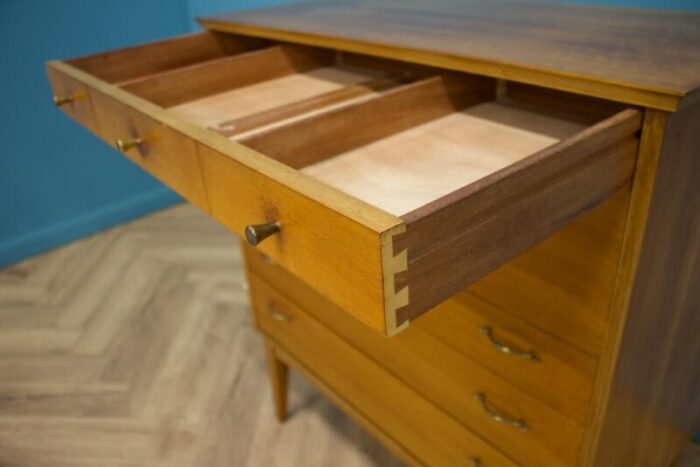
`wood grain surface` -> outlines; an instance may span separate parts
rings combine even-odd
[[[600,355],[606,337],[611,314],[610,305],[615,286],[629,201],[629,184],[594,210],[574,221],[568,226],[470,286],[469,291],[490,303],[551,334],[591,355]]]
[[[166,184],[186,199],[205,211],[210,211],[198,157],[196,144],[193,140],[135,109],[128,106],[106,94],[90,89],[89,93],[99,129],[98,136],[113,148],[118,140],[142,139],[144,143],[123,152],[124,156]]]
[[[632,176],[638,147],[637,133],[641,120],[639,111],[627,110],[618,114],[481,179],[402,217],[406,223],[406,233],[397,238],[395,251],[408,250],[408,270],[397,277],[397,289],[407,284],[410,296],[408,305],[398,310],[397,322],[401,324],[414,319],[441,302],[561,229],[577,217],[601,203],[629,181]]]
[[[164,107],[168,107],[214,94],[306,70],[332,64],[334,60],[333,53],[326,50],[289,45],[281,45],[202,62],[156,74],[148,75],[123,85],[122,88],[127,91]]]
[[[135,79],[141,79],[146,76],[194,64],[198,62],[216,59],[232,54],[248,51],[260,46],[263,41],[255,38],[234,37],[230,35],[205,32],[173,37],[136,46],[128,47],[71,59],[70,64],[110,83],[120,83],[125,84]]]
[[[373,54],[551,87],[631,103],[671,110],[677,108],[682,97],[694,92],[700,85],[700,13],[643,9],[614,8],[607,6],[572,5],[501,0],[438,0],[427,2],[416,0],[356,0],[346,1],[332,0],[277,6],[265,9],[230,13],[199,20],[205,27],[220,30]]]
[[[473,106],[397,132],[386,137],[303,168],[303,172],[323,182],[398,216],[407,214],[547,147],[581,130],[582,126],[568,121],[492,102]],[[424,105],[416,104],[416,111],[425,109]],[[363,125],[367,119],[356,119]],[[387,110],[396,110],[394,105]]]
[[[266,308],[269,304],[284,306],[288,301],[300,307],[385,369],[498,448],[524,465],[568,466],[575,462],[583,433],[583,424],[547,405],[548,394],[541,394],[537,391],[529,392],[509,383],[482,364],[477,355],[471,354],[455,342],[456,338],[446,339],[444,327],[424,326],[419,321],[391,339],[384,338],[351,318],[341,308],[319,295],[301,281],[278,266],[270,265],[253,250],[246,248],[246,257],[253,274],[264,278],[265,283],[253,282],[252,290],[259,312],[269,314]],[[493,421],[474,398],[474,394],[483,390],[502,413],[525,420],[529,429],[525,431]],[[434,321],[464,332],[462,339],[468,339],[463,320],[456,324],[451,318],[448,306],[435,308]],[[566,351],[558,356],[565,359],[566,355],[583,365],[589,365],[589,376],[592,369],[586,359]],[[511,360],[501,369],[506,372],[520,365],[527,366],[525,361]],[[588,385],[576,386],[574,398],[586,397]],[[586,403],[577,418],[586,418]],[[333,353],[333,348],[327,348],[324,353]],[[296,323],[292,322],[288,323],[290,331]],[[453,307],[460,308],[460,303],[454,303]]]
[[[700,428],[700,370],[700,340],[697,333],[700,328],[700,216],[700,138],[700,105],[669,115],[651,110],[645,120],[645,130],[638,172],[635,179],[621,268],[614,303],[615,319],[611,326],[609,343],[601,362],[601,375],[594,429],[586,452],[588,465],[668,465],[676,461],[694,432]]]
[[[292,357],[291,363],[311,373],[335,394],[340,397],[392,439],[413,457],[418,459],[419,465],[444,466],[467,464],[469,457],[478,457],[487,465],[509,467],[516,465],[507,454],[502,453],[404,384],[395,376],[366,356],[353,345],[338,337],[313,317],[302,310],[255,276],[249,276],[254,298],[253,304],[261,331]],[[269,304],[274,304],[288,317],[288,321],[277,320],[268,311]]]

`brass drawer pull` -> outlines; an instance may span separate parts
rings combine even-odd
[[[276,264],[273,259],[268,256],[264,254],[260,254],[261,261],[269,265],[274,265]]]
[[[268,237],[280,231],[280,226],[278,222],[269,222],[264,224],[251,225],[245,226],[245,235],[247,240],[250,245],[256,246]]]
[[[478,393],[474,395],[475,399],[481,403],[482,407],[491,419],[499,423],[509,425],[522,430],[526,432],[528,428],[523,420],[510,418],[500,414],[493,409],[487,402],[486,395],[482,393]]]
[[[513,355],[520,356],[529,360],[534,361],[538,361],[539,359],[538,355],[533,351],[524,351],[516,349],[501,342],[496,339],[493,335],[493,329],[487,326],[483,326],[478,328],[480,332],[486,335],[490,342],[495,347],[500,351],[504,353]]]
[[[477,457],[469,457],[468,460],[472,465],[474,467],[480,467],[481,465],[480,459]]]
[[[135,138],[133,139],[118,139],[115,143],[116,148],[121,152],[126,152],[145,143],[144,142],[146,141],[142,138]]]
[[[268,304],[268,311],[272,318],[278,321],[283,322],[291,322],[294,318],[290,315],[285,313],[280,310],[273,304]]]
[[[58,107],[62,106],[66,104],[71,103],[77,100],[78,96],[74,94],[66,94],[68,95],[59,96],[55,95],[52,100],[55,106]]]

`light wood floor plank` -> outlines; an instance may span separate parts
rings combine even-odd
[[[251,320],[237,240],[222,227],[191,205],[180,205],[0,270],[0,467],[326,467],[393,467],[401,464],[299,376],[293,373],[290,388],[290,419],[283,425],[276,422],[267,377],[262,343]]]

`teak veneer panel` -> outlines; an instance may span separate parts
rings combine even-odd
[[[512,384],[537,397],[582,425],[586,423],[589,413],[590,399],[598,359],[578,350],[550,334],[549,330],[542,331],[520,319],[508,311],[499,308],[465,290],[437,307],[396,338],[382,341],[363,348],[371,358],[386,364],[403,378],[415,378],[416,373],[423,375],[418,381],[429,381],[436,368],[444,368],[439,356],[426,371],[422,359],[407,358],[414,353],[436,355],[460,353],[484,366]],[[249,272],[263,279],[294,302],[299,304],[335,332],[350,342],[365,342],[371,333],[336,306],[316,293],[301,281],[250,247],[244,247]],[[534,362],[500,352],[494,348],[479,330],[479,326],[492,326],[498,338],[522,349],[534,349],[541,358]],[[406,365],[399,363],[392,353],[387,353],[383,348],[399,345],[396,351],[407,364],[419,363],[420,369],[400,372]],[[422,332],[429,334],[433,339],[411,339],[411,335]],[[420,387],[431,398],[431,384],[427,382]],[[547,258],[544,253],[539,260],[545,262]],[[378,347],[383,350],[378,353],[372,351]],[[595,211],[590,217],[600,217]],[[445,351],[446,345],[455,349]]]
[[[700,370],[700,340],[697,333],[700,328],[700,180],[700,104],[670,115],[651,110],[647,112],[638,169],[634,182],[622,260],[613,304],[615,314],[601,365],[595,414],[584,454],[583,464],[602,467],[611,465],[658,466],[673,465],[692,435],[700,428]]]
[[[517,464],[425,399],[351,345],[330,331],[322,324],[271,289],[252,275],[251,285],[258,287],[254,304],[258,324],[262,332],[293,358],[293,362],[304,367],[333,391],[354,406],[356,410],[384,431],[407,451],[428,465],[459,465],[468,461],[469,457],[478,457],[488,465],[513,467]],[[271,317],[267,307],[272,302],[280,311],[292,317],[290,322],[280,322]]]
[[[91,75],[111,83],[127,82],[133,79],[140,79],[148,75],[174,69],[203,61],[214,59],[260,47],[264,41],[260,39],[245,37],[235,37],[230,35],[213,32],[203,32],[165,39],[136,46],[129,47],[69,60],[71,65]]]
[[[200,145],[199,152],[203,174],[213,216],[239,235],[243,234],[246,225],[281,220],[282,231],[259,246],[260,250],[272,256],[292,272],[301,276],[324,294],[331,296],[357,318],[376,330],[385,331],[384,315],[381,311],[385,309],[379,232],[348,219],[327,206],[324,201],[305,197],[283,185],[270,180],[261,174],[204,145]]]
[[[259,320],[262,313],[269,314],[267,307],[271,304],[284,312],[299,307],[342,337],[353,346],[381,365],[389,373],[394,375],[480,436],[524,465],[568,466],[574,463],[583,434],[582,426],[542,402],[538,398],[507,383],[465,355],[419,326],[409,328],[392,339],[384,338],[351,319],[342,309],[323,299],[294,278],[277,274],[276,286],[285,291],[294,290],[293,296],[304,299],[301,304],[290,301],[272,287],[253,276],[249,276]],[[525,420],[529,430],[524,431],[491,420],[473,396],[478,392],[484,392],[491,403],[505,413]],[[296,323],[291,322],[288,327],[292,328]]]
[[[151,118],[113,98],[94,89],[89,90],[99,129],[98,136],[108,144],[113,145],[120,139],[142,138],[145,143],[124,152],[125,156],[145,170],[155,176],[195,205],[207,212],[210,211],[195,144],[192,139],[164,125],[157,119]]]
[[[520,1],[462,0],[386,0],[379,2],[368,0],[335,0],[276,6],[259,10],[236,12],[200,19],[202,25],[211,29],[352,51],[469,72],[533,84],[667,110],[675,110],[686,95],[693,94],[700,84],[700,14],[686,11],[666,11],[548,3],[534,4]]]
[[[395,252],[407,251],[408,268],[395,278],[397,291],[408,285],[409,297],[407,305],[397,310],[397,324],[403,325],[487,274],[560,229],[579,215],[594,207],[628,182],[632,176],[638,147],[636,135],[641,123],[640,112],[633,110],[626,110],[604,121],[438,200],[403,216],[407,231],[395,238]],[[440,225],[440,232],[446,240],[435,239],[435,225]]]
[[[630,188],[627,184],[609,199],[586,215],[582,216],[563,229],[471,285],[468,289],[470,293],[592,355],[600,355],[606,336],[611,314],[611,303],[614,292],[628,209]]]
[[[251,147],[292,167],[301,168],[336,156],[340,153],[353,149],[450,113],[460,108],[487,100],[492,97],[495,90],[490,80],[471,77],[435,76],[387,90],[374,98],[319,114],[239,140],[243,144]]]

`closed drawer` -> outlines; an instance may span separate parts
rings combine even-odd
[[[260,242],[266,232],[274,234],[257,247],[372,329],[388,335],[394,335],[423,313],[555,232],[582,213],[599,204],[630,179],[636,155],[640,112],[607,105],[594,106],[594,116],[578,114],[579,99],[567,106],[567,95],[519,101],[528,88],[509,97],[507,90],[496,97],[497,83],[493,79],[299,45],[267,42],[244,36],[203,34],[62,62],[49,63],[50,73],[64,75],[86,87],[94,103],[100,134],[109,142],[133,140],[141,143],[125,151],[132,159],[201,206],[241,236],[249,225],[252,241]]]
[[[467,292],[463,292],[439,306],[417,325],[436,338],[477,362],[499,376],[584,425],[587,423],[597,363],[596,359],[554,338]]]
[[[281,303],[301,308],[392,374],[493,445],[524,465],[568,466],[576,464],[584,426],[541,402],[541,394],[529,394],[515,387],[450,345],[423,329],[421,320],[393,339],[382,338],[350,318],[340,309],[279,268],[267,268],[266,281],[258,278],[259,265],[249,259],[249,278],[255,309],[262,313],[269,304]],[[525,430],[512,425],[517,419],[525,423]],[[480,393],[487,398],[483,402],[475,398]],[[509,420],[495,420],[496,415],[502,415]],[[337,359],[339,366],[345,363],[342,359]],[[273,280],[274,287],[268,284],[269,279]]]
[[[616,280],[624,232],[630,190],[627,185],[604,203],[536,246],[507,263],[470,286],[469,291],[495,307],[517,317],[595,357],[600,353],[609,325],[610,307]]]
[[[280,346],[327,387],[375,425],[380,430],[421,462],[431,466],[515,466],[514,462],[455,421],[353,347],[338,337],[313,318],[272,290],[256,288],[254,304],[256,321],[262,332]]]
[[[414,324],[451,347],[483,365],[496,374],[582,424],[587,422],[600,342],[607,324],[606,317],[614,282],[614,264],[618,262],[629,188],[625,188],[599,206],[570,224],[561,231],[480,281],[439,305]],[[310,300],[300,292],[305,286],[275,265],[266,257],[247,249],[251,270],[282,289],[297,301]],[[532,352],[538,357],[533,361],[525,355],[506,354],[498,346],[515,351]],[[491,284],[481,285],[485,281],[493,282],[495,275],[500,275],[498,286]],[[509,270],[518,272],[518,278],[505,276]],[[483,328],[489,328],[490,336],[484,333]]]

